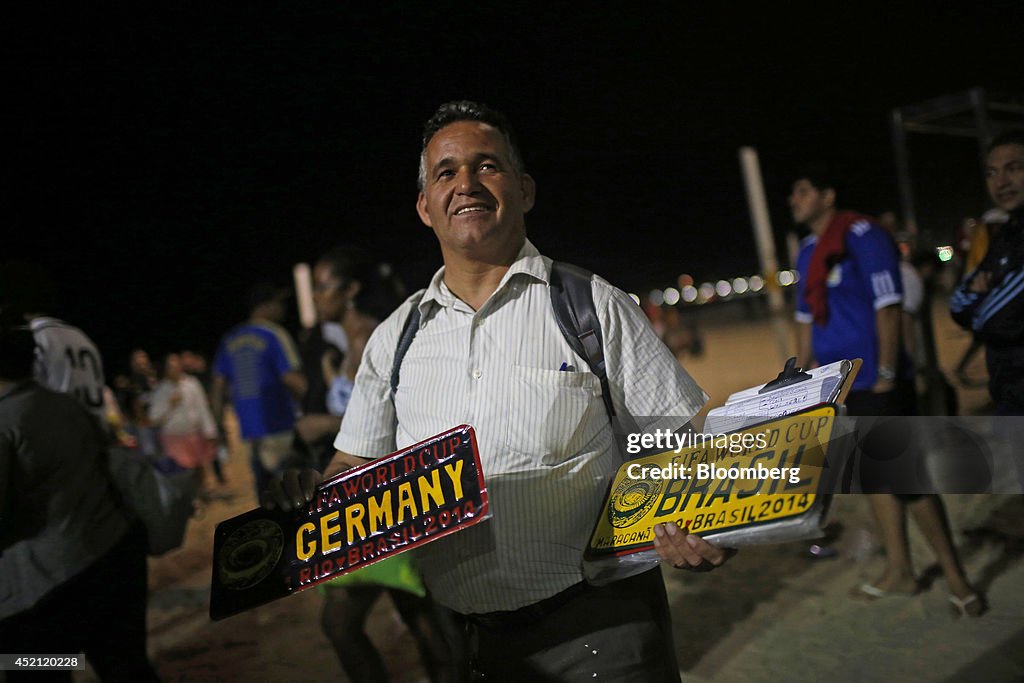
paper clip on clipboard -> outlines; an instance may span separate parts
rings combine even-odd
[[[796,367],[796,357],[790,357],[786,362],[783,371],[773,380],[764,385],[757,393],[761,394],[804,381],[812,379],[812,375],[806,372],[803,372],[801,368]]]

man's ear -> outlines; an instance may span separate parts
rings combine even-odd
[[[534,179],[529,174],[523,173],[520,179],[523,201],[523,209],[524,213],[530,211],[534,205],[536,187]]]
[[[433,227],[427,209],[425,194],[420,190],[416,204],[416,209],[421,221],[428,227]]]
[[[824,204],[829,208],[835,208],[836,202],[836,193],[834,189],[830,188],[824,191],[822,196]]]
[[[350,301],[355,298],[355,297],[361,289],[361,283],[357,281],[353,280],[348,285],[344,290],[344,296]]]

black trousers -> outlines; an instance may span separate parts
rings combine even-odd
[[[845,402],[848,416],[902,416],[913,415],[917,413],[916,409],[913,382],[900,380],[894,389],[888,392],[875,394],[869,390],[852,391],[848,395]]]
[[[994,416],[1017,416],[1024,415],[1024,345],[1004,345],[987,344],[986,349],[986,364],[990,379],[989,384],[990,393],[995,403]]]
[[[513,612],[466,616],[472,651],[475,680],[491,682],[556,681],[679,682],[679,673],[671,627],[671,616],[660,568],[601,587],[579,584],[540,603]]]
[[[141,525],[134,528],[107,553],[83,571],[50,592],[32,608],[0,621],[0,648],[4,653],[67,655],[84,654],[101,680],[140,683],[159,680],[146,654],[146,617],[147,573],[145,532]],[[33,672],[7,671],[7,681],[72,681],[71,672]]]

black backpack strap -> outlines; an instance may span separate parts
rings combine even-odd
[[[399,384],[400,371],[403,360],[419,329],[421,317],[419,306],[423,293],[422,291],[413,300],[413,304],[404,324],[396,348],[390,380],[391,396],[393,401]]]
[[[615,414],[608,383],[603,348],[603,338],[593,299],[591,284],[592,273],[571,264],[555,261],[552,265],[549,288],[555,318],[564,337],[576,353],[586,360],[591,371],[599,380],[602,390],[602,396],[609,419],[614,418]],[[397,391],[402,362],[418,331],[421,319],[419,305],[422,294],[416,298],[403,326],[396,348],[390,381],[392,399]]]
[[[603,399],[609,418],[614,418],[615,414],[608,383],[603,347],[603,337],[593,298],[591,281],[593,273],[571,264],[555,261],[552,264],[549,287],[553,311],[563,336],[577,354],[586,360],[591,371],[600,380]]]

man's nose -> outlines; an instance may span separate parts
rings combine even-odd
[[[466,194],[470,194],[476,191],[479,187],[479,181],[478,176],[474,169],[467,167],[462,167],[458,172],[456,188],[459,193]]]

